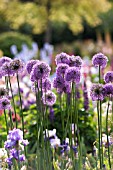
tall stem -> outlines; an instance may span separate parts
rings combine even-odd
[[[4,113],[6,125],[7,134],[8,136],[9,127],[8,129],[8,124],[7,120],[6,111],[4,109]]]
[[[111,166],[110,153],[109,142],[109,138],[108,134],[109,136],[108,129],[108,116],[109,108],[110,104],[108,100],[107,112],[106,117],[106,131],[107,137],[108,151],[108,157],[109,167],[111,170]]]
[[[16,129],[18,125],[17,120],[16,110],[14,98],[12,87],[10,79],[10,76],[8,74],[8,78],[11,92],[13,104],[14,111],[16,123]]]

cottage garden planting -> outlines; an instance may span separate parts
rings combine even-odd
[[[99,169],[108,170],[113,169],[113,122],[113,71],[105,70],[108,63],[108,58],[102,53],[95,54],[92,58],[92,67],[96,68],[97,73],[96,75],[92,74],[86,75],[84,64],[84,60],[81,57],[72,55],[72,56],[62,52],[56,56],[56,73],[54,79],[51,80],[51,69],[49,65],[42,61],[36,60],[31,60],[24,64],[21,60],[17,59],[13,60],[7,57],[0,58],[0,76],[1,80],[0,95],[0,153],[0,168],[10,170],[101,170]],[[91,81],[88,82],[87,76],[89,76]]]

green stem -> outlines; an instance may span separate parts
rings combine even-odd
[[[20,103],[20,108],[22,109],[20,109],[22,120],[22,125],[23,135],[23,139],[25,135],[24,134],[24,119],[22,105],[22,101],[20,89],[19,76],[17,72],[17,77],[18,91]]]
[[[12,87],[10,79],[10,76],[8,74],[9,83],[12,97],[13,105],[15,117],[16,123],[16,129],[18,125],[17,120],[16,110],[14,98]]]
[[[108,151],[108,157],[109,167],[111,170],[111,166],[110,153],[109,142],[109,138],[108,134],[109,136],[108,129],[108,116],[109,108],[110,104],[108,100],[107,112],[106,117],[106,131],[107,137]]]
[[[7,120],[6,111],[4,109],[4,113],[6,125],[7,134],[8,136],[9,127],[8,129],[8,124]]]
[[[12,114],[11,110],[9,110],[10,121],[11,129],[11,130],[15,127],[13,125]]]

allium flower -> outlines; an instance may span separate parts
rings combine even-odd
[[[63,64],[61,63],[57,65],[56,71],[57,75],[61,75],[60,76],[65,74],[66,69],[69,67],[67,64]]]
[[[16,141],[23,140],[23,131],[19,130],[21,129],[15,129],[15,128],[11,131],[9,131],[8,140]]]
[[[2,110],[6,110],[4,109],[9,110],[11,107],[10,103],[9,99],[8,99],[4,97],[5,98],[1,98],[0,101],[0,109]]]
[[[64,86],[62,88],[58,88],[57,91],[59,93],[64,93],[62,92],[67,93],[71,93],[71,87],[70,83],[65,82]]]
[[[93,101],[99,100],[103,100],[105,96],[105,90],[103,85],[101,84],[93,84],[90,90],[90,95]]]
[[[11,62],[13,60],[11,58],[4,56],[1,58],[0,59],[0,66],[1,66],[5,63]]]
[[[26,65],[26,69],[28,73],[29,74],[30,74],[34,65],[38,62],[40,61],[38,60],[31,60],[29,61],[28,61]]]
[[[69,67],[66,71],[65,76],[65,80],[68,82],[72,82],[79,83],[80,81],[80,71],[75,67]]]
[[[24,68],[24,64],[21,60],[17,59],[15,59],[11,61],[10,64],[10,68],[14,75],[16,73],[22,72]]]
[[[8,90],[4,88],[0,88],[0,98],[3,97],[8,96]]]
[[[49,76],[51,68],[50,69],[49,65],[43,62],[40,62],[34,65],[32,70],[31,73],[31,78],[30,76],[31,81],[34,81],[32,82],[36,81],[47,78]]]
[[[92,63],[95,67],[100,66],[101,68],[105,68],[107,65],[108,59],[105,55],[101,53],[98,53],[94,55],[92,59]]]
[[[52,91],[48,91],[48,92],[44,94],[43,93],[42,100],[45,105],[52,106],[54,103],[55,105],[56,100],[56,96]]]
[[[56,64],[56,65],[60,63],[70,64],[69,63],[69,55],[63,52],[61,53],[56,55],[56,60],[55,58]]]
[[[81,68],[83,60],[82,62],[82,60],[80,56],[75,56],[73,55],[69,57],[69,65],[70,67],[74,67],[74,66],[78,68],[79,70]]]
[[[65,85],[65,81],[63,77],[62,76],[58,76],[54,78],[53,83],[53,87],[56,88],[63,88]]]
[[[108,96],[113,95],[113,85],[111,84],[105,84],[104,86],[105,92],[105,96]]]
[[[51,90],[51,81],[48,79],[44,79],[42,82],[42,89],[44,92],[48,92],[46,91]]]
[[[13,74],[13,72],[10,68],[10,62],[7,62],[3,64],[2,67],[2,71],[1,69],[2,75],[3,76],[8,76]]]
[[[104,79],[105,83],[108,83],[113,82],[113,71],[109,71],[104,75]]]

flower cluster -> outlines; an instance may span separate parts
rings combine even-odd
[[[14,159],[21,162],[24,161],[25,161],[25,157],[23,153],[22,155],[22,150],[21,145],[25,146],[28,145],[29,141],[28,143],[28,140],[24,140],[23,137],[23,132],[19,129],[14,129],[11,131],[9,131],[9,133],[7,137],[7,141],[5,143],[5,149],[8,150],[9,154],[9,158],[6,159],[6,161],[10,167],[13,163],[13,159]]]

